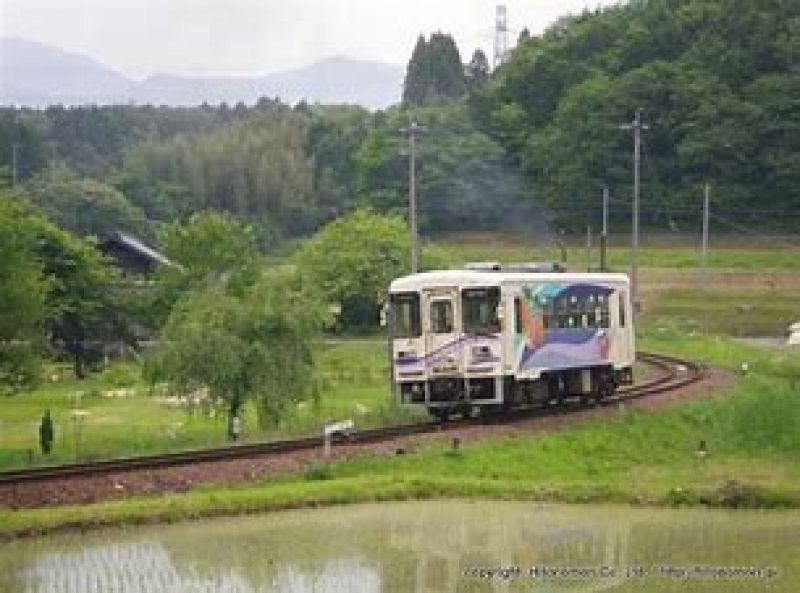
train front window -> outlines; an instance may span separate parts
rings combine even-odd
[[[417,293],[410,292],[408,293],[402,293],[392,294],[390,298],[391,310],[391,330],[393,338],[415,338],[421,336],[420,311],[420,299]]]
[[[488,288],[466,289],[462,291],[463,331],[468,334],[480,334],[499,333],[502,329],[497,313],[500,300],[500,291],[498,287]]]
[[[451,300],[435,300],[430,303],[430,314],[431,332],[438,334],[443,334],[452,333],[453,329],[453,309]]]

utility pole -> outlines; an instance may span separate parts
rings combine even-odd
[[[55,168],[57,160],[57,146],[58,142],[54,140],[46,142],[49,146],[50,150],[50,165],[49,163],[50,169]]]
[[[641,121],[642,108],[638,108],[632,123],[619,126],[623,129],[632,129],[634,133],[634,187],[632,221],[632,246],[631,269],[631,288],[632,316],[635,320],[639,309],[638,292],[639,242],[639,222],[640,174],[641,132],[650,128]]]
[[[417,273],[419,266],[419,242],[418,233],[416,179],[416,147],[417,135],[421,132],[426,131],[424,127],[417,124],[413,119],[408,126],[399,131],[408,135],[409,141],[409,211],[410,231],[411,253],[411,273]]]
[[[592,264],[592,257],[591,253],[592,249],[592,232],[591,225],[587,225],[587,236],[586,240],[587,252],[587,272],[591,272]]]
[[[702,269],[701,280],[702,288],[706,287],[708,283],[708,254],[709,232],[709,215],[710,206],[709,202],[710,194],[710,185],[707,181],[704,186],[704,196],[702,248],[701,269]]]
[[[600,270],[604,272],[607,271],[607,252],[608,230],[608,217],[609,195],[609,189],[604,184],[603,189],[602,214],[602,230],[600,238]]]
[[[12,143],[12,186],[16,187],[18,183],[18,153],[19,143]]]

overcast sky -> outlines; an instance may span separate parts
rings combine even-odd
[[[156,72],[193,75],[246,75],[261,74],[305,65],[325,57],[339,55],[405,65],[418,33],[440,30],[454,34],[465,62],[475,47],[483,46],[490,61],[496,1],[488,0],[288,0],[281,2],[274,0],[0,0],[0,35],[37,41],[88,55],[126,75],[139,79]],[[516,32],[525,27],[537,33],[561,15],[599,6],[602,0],[507,0],[510,40],[516,39]]]

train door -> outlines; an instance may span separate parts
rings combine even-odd
[[[628,364],[632,357],[632,324],[633,322],[631,314],[627,287],[619,286],[615,291],[610,302],[610,310],[612,338],[612,358],[615,366],[619,366],[623,364]]]
[[[428,372],[433,375],[446,376],[459,375],[462,371],[462,355],[459,340],[461,336],[459,324],[460,310],[458,289],[454,287],[439,287],[422,291],[423,311],[423,333],[425,337],[425,358],[427,362]]]

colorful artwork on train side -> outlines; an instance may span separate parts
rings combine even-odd
[[[516,325],[515,348],[518,371],[540,368],[562,368],[600,364],[608,361],[610,345],[609,322],[609,298],[614,289],[605,286],[582,283],[571,284],[557,283],[544,283],[523,287],[522,294],[516,304]]]

